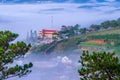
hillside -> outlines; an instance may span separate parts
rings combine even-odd
[[[67,39],[62,40],[57,42],[57,44],[50,50],[53,50],[49,52],[54,53],[63,53],[72,52],[70,53],[74,52],[78,52],[78,53],[82,50],[98,51],[116,51],[118,53],[120,50],[119,51],[120,45],[119,46],[120,42],[119,40],[120,38],[120,28],[114,28],[116,29],[111,29],[100,31],[99,31],[92,33],[80,35],[71,37]],[[47,49],[47,45],[43,45],[45,46],[39,46],[39,47],[37,46],[36,50],[33,52],[42,52]],[[103,40],[102,42],[98,42],[96,41],[101,41],[99,40]],[[92,40],[96,40],[95,42]],[[49,44],[48,45],[49,47]]]
[[[101,31],[95,32],[96,33],[86,34],[89,35],[99,35],[112,34],[120,34],[120,28],[116,28],[114,29],[109,29]]]
[[[80,51],[79,49],[82,47],[86,47],[91,49],[92,50],[99,50],[97,49],[105,51],[103,50],[112,50],[112,51],[114,50],[118,52],[119,50],[118,46],[119,48],[119,42],[120,44],[118,37],[119,39],[120,29],[120,28],[116,28],[114,29],[110,29],[96,32],[88,34],[81,35],[72,37],[68,39],[65,41],[63,41],[59,42],[54,50],[55,51],[70,51],[68,50],[73,51],[71,50],[76,51]],[[95,39],[94,38],[90,39],[92,38],[89,38],[94,36],[95,38],[96,39],[103,39],[103,40],[107,38],[107,42],[106,40],[103,46],[102,44],[100,45],[99,43],[93,42],[86,42],[89,40]],[[115,43],[113,46],[111,41],[112,39]],[[102,36],[99,38],[97,37]],[[116,49],[113,49],[114,48]]]

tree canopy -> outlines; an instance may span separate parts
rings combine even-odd
[[[22,42],[10,43],[13,41],[18,37],[18,34],[13,33],[9,31],[0,31],[0,80],[3,80],[8,78],[17,76],[22,77],[22,76],[27,74],[31,72],[30,68],[32,67],[32,63],[22,65],[21,67],[21,65],[17,65],[17,64],[14,66],[12,66],[12,62],[13,64],[14,60],[19,59],[19,58],[24,56],[26,52],[30,49],[30,45],[28,45],[21,41]]]
[[[114,52],[113,53],[109,52],[108,53],[106,52],[94,52],[90,54],[88,51],[83,51],[82,56],[80,56],[79,64],[80,62],[82,66],[82,68],[78,70],[79,74],[81,78],[81,80],[120,80],[120,65],[118,57],[116,56]]]

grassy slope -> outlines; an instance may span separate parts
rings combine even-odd
[[[94,44],[92,45],[91,43],[90,45],[85,43],[85,46],[84,44],[84,42],[81,44],[78,43],[82,40],[88,39],[87,38],[87,36],[97,35],[101,35],[112,34],[120,34],[120,28],[115,28],[117,29],[112,29],[100,31],[88,34],[87,34],[76,36],[73,37],[64,42],[64,41],[57,44],[56,48],[55,49],[56,51],[63,50],[68,50],[73,48],[71,47],[76,47],[76,44],[78,46],[79,45],[84,46],[92,47],[95,48],[93,47],[100,48],[100,46]],[[103,48],[105,48],[105,46],[101,46]]]
[[[120,34],[120,28],[116,28],[114,29],[110,29],[97,32],[89,34],[87,35],[99,35],[112,34]]]
[[[85,44],[87,43],[83,41],[87,39],[87,36],[98,35],[113,34],[120,34],[120,28],[116,28],[118,29],[113,29],[105,30],[101,31],[88,34],[81,35],[72,37],[68,39],[58,42],[58,43],[53,50],[53,52],[58,53],[64,52],[67,51],[71,51],[69,52],[76,50],[76,48],[79,52],[79,46],[91,47],[92,49],[92,47],[95,48],[93,47],[100,49],[102,47],[103,48],[107,48],[104,46],[100,46],[93,44]],[[40,46],[37,46],[37,50],[34,51],[40,52],[41,48]],[[120,48],[117,47],[116,49],[118,50]],[[83,43],[80,43],[81,42]]]
[[[87,34],[85,34],[77,36],[76,36],[69,39],[78,38],[86,39],[88,35],[89,36],[96,35],[100,35],[113,34],[120,34],[120,28],[114,28],[116,29],[111,29],[100,31]]]
[[[97,35],[101,35],[114,34],[120,34],[120,28],[117,28],[113,29],[105,30],[93,33],[84,35],[85,38],[87,38],[87,36]],[[109,46],[101,46],[101,48],[108,49],[106,47],[111,47],[111,49],[112,49],[117,53],[119,53],[120,49],[120,46],[116,46],[118,47],[114,46],[113,47]],[[97,45],[92,44],[94,45],[89,45],[88,43],[88,48],[89,46],[94,48],[95,46],[97,49]],[[79,45],[85,46],[86,46],[86,42],[83,42],[84,43]],[[83,44],[85,43],[85,45]]]

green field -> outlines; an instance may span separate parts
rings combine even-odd
[[[114,28],[116,29],[111,29],[100,31],[94,33],[88,34],[86,35],[99,35],[112,34],[120,34],[120,28]]]
[[[111,33],[112,35],[116,34],[120,34],[120,28],[115,28],[117,29],[110,29],[96,32],[88,34],[85,34],[80,36],[76,36],[77,38],[81,38],[85,40],[85,41],[81,42],[80,42],[78,46],[83,47],[93,48],[100,49],[108,51],[116,51],[114,52],[119,53],[120,51],[120,45],[118,44],[119,42],[120,43],[119,39],[120,41],[120,38],[114,38],[114,36],[112,40],[116,41],[117,39],[118,42],[117,44],[113,45],[111,45],[106,42],[106,44],[102,46],[98,45],[97,43],[87,42],[86,41],[89,40],[89,37],[92,36],[107,35],[105,36],[109,35],[109,37]],[[97,40],[97,37],[96,38]],[[107,38],[107,37],[106,36],[106,38]],[[110,36],[110,38],[111,38],[111,37]],[[101,39],[102,39],[102,38],[101,37]]]

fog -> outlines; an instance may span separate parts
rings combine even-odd
[[[39,33],[40,30],[43,29],[55,29],[60,30],[61,25],[71,25],[80,24],[82,28],[83,27],[87,27],[94,23],[98,24],[103,21],[106,20],[116,19],[119,18],[120,8],[119,2],[106,2],[102,3],[85,3],[81,4],[69,3],[60,3],[42,4],[1,4],[0,7],[0,30],[10,30],[19,34],[20,34],[19,40],[20,39],[26,38],[26,34],[31,30],[35,30]],[[50,22],[53,21],[53,24]]]
[[[32,62],[34,66],[33,65],[32,72],[28,75],[24,76],[20,78],[17,77],[9,79],[7,80],[79,80],[79,78],[78,69],[80,68],[80,64],[78,62],[80,55],[80,54],[73,53],[65,54],[67,53],[61,54],[54,54],[48,55],[44,56],[46,55],[42,55],[39,53],[29,53],[31,54],[27,55],[27,57],[21,60],[18,60],[14,62],[19,65],[30,62]]]

